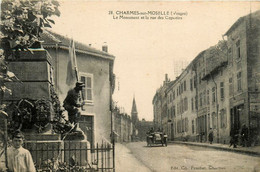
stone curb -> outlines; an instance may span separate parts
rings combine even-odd
[[[238,149],[231,148],[225,147],[221,147],[213,145],[197,144],[198,143],[186,142],[178,142],[175,141],[171,142],[167,142],[170,144],[180,144],[189,145],[203,147],[211,148],[225,151],[240,153],[245,154],[257,156],[260,156],[260,152],[251,151],[247,150],[242,150],[238,148]]]

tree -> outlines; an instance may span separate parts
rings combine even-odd
[[[28,47],[33,47],[40,43],[40,35],[45,27],[51,27],[51,24],[55,24],[54,20],[49,18],[54,15],[60,16],[60,12],[58,9],[59,5],[58,1],[54,0],[2,0],[1,7],[0,35],[1,42],[0,47],[1,45],[2,50],[0,50],[0,106],[1,104],[0,111],[5,107],[1,101],[5,92],[10,92],[12,91],[5,86],[5,82],[10,82],[17,79],[12,71],[8,71],[7,63],[6,61],[10,55],[14,54],[14,58],[19,58],[19,51],[23,51],[25,50],[30,51]]]
[[[0,28],[1,34],[1,45],[4,51],[5,58],[12,54],[13,50],[17,51],[19,49],[23,51],[24,49],[28,50],[28,47],[31,47],[34,43],[39,41],[40,35],[43,31],[43,27],[51,27],[50,23],[54,24],[55,22],[49,18],[54,15],[60,16],[60,13],[58,9],[59,3],[55,0],[17,0],[13,1],[7,0],[3,0],[1,7],[1,30]]]

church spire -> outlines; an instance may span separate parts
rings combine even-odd
[[[138,116],[137,107],[136,106],[135,95],[133,98],[132,108],[131,112],[132,122],[135,124],[139,121]]]

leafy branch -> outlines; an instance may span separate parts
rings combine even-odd
[[[29,50],[29,47],[33,47],[40,42],[40,35],[45,27],[51,27],[51,24],[55,24],[54,20],[50,19],[51,16],[60,16],[60,12],[58,9],[59,5],[58,1],[54,0],[2,0],[1,5],[0,35],[1,42],[0,44],[1,48],[0,53],[0,99],[1,101],[5,92],[9,92],[11,95],[11,90],[6,87],[4,83],[14,81],[19,79],[12,72],[8,71],[7,62],[8,57],[13,54],[15,58],[19,58],[19,51]],[[0,110],[4,110],[1,107]]]

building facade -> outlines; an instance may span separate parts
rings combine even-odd
[[[249,127],[249,132],[252,144],[259,144],[259,135],[260,131],[259,120],[259,104],[260,84],[259,80],[260,76],[260,35],[259,37],[260,29],[260,11],[256,12],[248,15],[238,19],[225,34],[227,36],[228,56],[228,61],[230,93],[230,123],[231,127],[241,129],[241,126],[244,124]]]
[[[117,107],[116,106],[113,110],[113,129],[115,133],[115,142],[130,142],[132,139],[133,124],[132,123],[131,117],[125,113],[120,112],[120,109]]]
[[[208,141],[208,133],[211,128],[214,134],[214,142],[223,143],[229,143],[230,139],[230,131],[232,127],[240,132],[243,124],[249,128],[250,144],[259,144],[259,109],[260,63],[260,19],[260,11],[239,18],[225,34],[225,40],[219,41],[219,43],[199,53],[194,59],[175,80],[157,90],[153,99],[154,119],[155,126],[166,128],[168,136],[171,140],[187,140],[204,142]],[[167,120],[164,120],[164,101],[167,101]],[[162,95],[166,89],[166,96]]]
[[[141,119],[143,120],[140,120],[137,127],[138,129],[138,137],[140,141],[146,141],[147,137],[147,132],[150,131],[150,130],[153,126],[153,121],[146,121],[145,119]]]
[[[85,87],[83,93],[85,105],[81,113],[80,126],[87,136],[88,141],[93,144],[104,139],[109,140],[112,129],[111,118],[112,113],[111,110],[112,93],[114,88],[114,81],[113,66],[115,57],[107,52],[107,47],[103,47],[103,51],[100,51],[75,41],[75,49],[79,74],[79,80],[85,84]],[[66,84],[67,70],[70,55],[69,53],[70,39],[64,36],[49,31],[45,31],[42,36],[42,40],[44,41],[43,46],[49,53],[52,57],[53,68],[52,72],[54,76],[54,86],[61,102],[62,103],[65,98],[67,91],[73,87]]]
[[[170,81],[167,74],[165,76],[165,81],[164,81],[162,86],[158,89],[157,90],[152,102],[153,106],[154,118],[154,129],[157,130],[161,130],[166,131],[167,129],[168,116],[167,113],[167,99],[166,91],[170,82]]]

